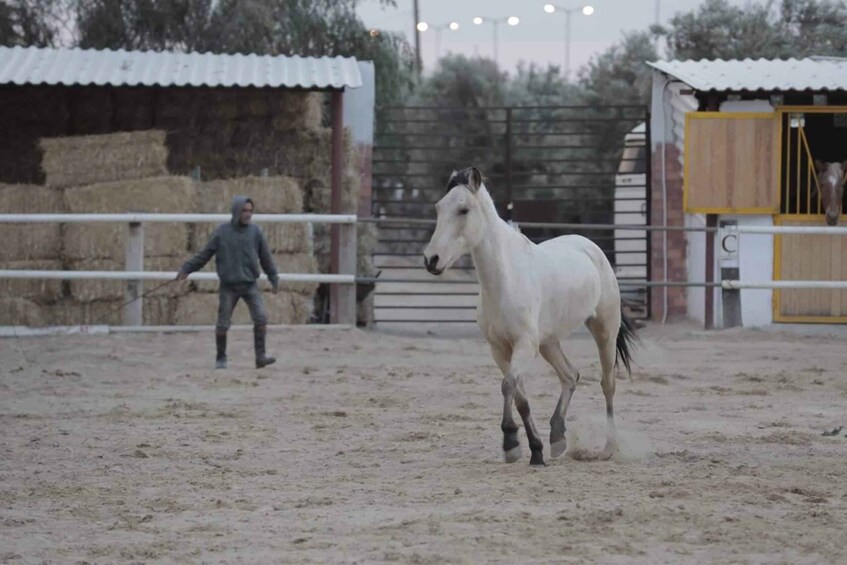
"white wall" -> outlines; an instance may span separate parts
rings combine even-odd
[[[706,277],[705,261],[706,249],[706,232],[686,232],[687,251],[686,258],[688,278],[689,282],[704,282]],[[687,299],[688,317],[701,323],[705,324],[705,287],[687,287]],[[700,214],[685,214],[685,227],[706,227],[705,216]]]
[[[769,282],[773,280],[774,255],[773,234],[744,234],[740,236],[739,251],[739,274],[741,282]],[[772,305],[773,291],[769,289],[747,289],[741,291],[742,322],[744,327],[753,327],[769,325],[773,323],[773,314]],[[719,218],[727,220],[733,219],[738,221],[738,226],[746,226],[769,227],[773,226],[773,216],[753,216],[749,215],[737,216],[726,215]]]

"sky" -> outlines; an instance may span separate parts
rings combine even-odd
[[[493,57],[493,26],[489,24],[479,26],[472,23],[474,16],[497,18],[517,16],[521,23],[513,27],[503,23],[498,26],[499,63],[504,70],[513,71],[521,60],[545,66],[549,63],[562,67],[565,59],[565,17],[561,12],[549,14],[542,8],[549,0],[418,0],[421,20],[433,25],[445,25],[454,20],[461,25],[458,31],[441,31],[441,55],[456,53]],[[701,4],[703,0],[558,0],[551,3],[567,8],[578,8],[587,3],[594,7],[595,13],[587,18],[578,11],[571,16],[571,67],[572,76],[595,55],[599,54],[619,40],[624,32],[646,30],[655,20],[658,1],[660,23],[666,23],[675,13],[691,11]],[[414,17],[412,0],[396,0],[397,8],[382,8],[377,0],[362,0],[358,12],[366,26],[404,33],[413,46]],[[436,57],[436,33],[430,30],[421,34],[421,53],[425,73],[433,68]],[[750,0],[729,0],[732,5],[745,6]]]

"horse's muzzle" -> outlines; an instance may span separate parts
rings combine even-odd
[[[428,259],[424,254],[424,263],[426,270],[430,273],[434,275],[440,275],[443,271],[443,269],[438,269],[437,266],[439,258],[439,255],[434,255]]]

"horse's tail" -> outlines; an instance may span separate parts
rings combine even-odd
[[[627,373],[631,375],[631,370],[632,350],[638,339],[635,331],[635,327],[631,319],[626,316],[622,309],[621,316],[621,325],[618,334],[616,344],[616,349],[617,353],[615,363],[616,369],[620,361],[626,367]]]

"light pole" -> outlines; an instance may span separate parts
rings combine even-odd
[[[499,51],[498,28],[500,23],[505,22],[511,26],[515,26],[519,24],[520,20],[518,17],[514,16],[495,18],[485,18],[478,16],[472,20],[475,25],[481,25],[485,23],[491,23],[493,26],[493,47],[495,66],[499,67]]]
[[[440,60],[441,38],[441,34],[443,30],[448,29],[451,31],[457,31],[460,26],[458,22],[452,21],[448,23],[437,25],[431,25],[426,22],[418,22],[416,27],[418,31],[425,32],[431,29],[431,30],[435,31],[435,41],[436,61]]]
[[[570,53],[571,31],[571,15],[578,11],[587,16],[591,16],[595,10],[591,5],[583,5],[579,7],[571,8],[566,8],[552,4],[545,4],[544,11],[551,14],[556,12],[560,12],[564,13],[566,18],[565,35],[565,62],[563,71],[564,79],[568,81],[570,72]]]

